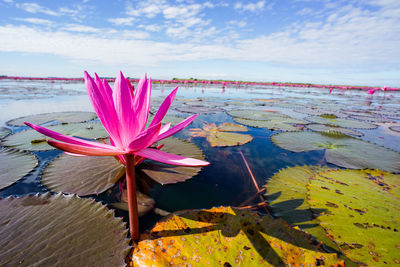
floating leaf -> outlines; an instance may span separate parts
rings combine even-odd
[[[125,172],[122,164],[113,157],[103,157],[99,156],[81,157],[71,156],[66,154],[62,154],[48,164],[44,170],[41,177],[41,183],[53,192],[59,192],[75,194],[83,196],[101,193],[112,187]]]
[[[144,194],[139,191],[136,191],[137,202],[138,210],[138,216],[143,216],[155,208],[155,200],[152,198]],[[127,199],[124,199],[120,202],[118,202],[110,203],[111,206],[117,209],[128,211],[129,209],[127,201]],[[124,196],[127,196],[127,193],[125,193]]]
[[[97,118],[96,114],[92,112],[82,112],[77,111],[73,112],[61,112],[47,113],[31,115],[11,120],[6,123],[13,126],[25,126],[24,122],[29,122],[33,124],[42,124],[48,122],[54,121],[60,123],[76,123],[88,121]]]
[[[342,167],[358,169],[369,168],[379,168],[386,171],[395,172],[400,172],[400,155],[399,153],[383,147],[354,138],[345,136],[338,136],[313,132],[289,132],[285,133],[281,133],[271,136],[273,143],[282,148],[295,152],[300,152],[326,149],[325,155],[326,161]]]
[[[222,110],[221,108],[215,107],[211,107],[204,105],[192,105],[190,106],[182,106],[175,108],[176,110],[187,113],[191,113],[204,114],[221,112]]]
[[[377,170],[334,170],[319,173],[312,178],[309,187],[309,202],[312,208],[327,210],[318,217],[321,224],[333,240],[337,243],[344,254],[354,261],[371,266],[394,265],[400,263],[400,231],[400,189],[399,184],[400,176]]]
[[[11,133],[11,130],[8,128],[4,127],[0,127],[0,139],[4,138],[5,137]]]
[[[281,114],[277,112],[266,111],[254,110],[231,110],[233,111],[228,111],[228,114],[234,117],[239,118],[250,120],[269,120],[286,118],[287,116]]]
[[[339,262],[336,255],[322,252],[315,246],[311,244],[310,236],[305,233],[291,227],[281,219],[275,220],[269,217],[260,217],[257,213],[226,207],[220,207],[207,210],[197,210],[177,212],[172,214],[161,221],[148,233],[142,234],[141,240],[135,248],[132,257],[132,261],[134,266],[253,266],[296,266],[301,264],[305,266],[325,265],[330,266]]]
[[[248,131],[247,127],[240,125],[232,123],[223,123],[217,126],[215,123],[207,124],[201,129],[199,128],[190,129],[191,137],[205,137],[212,147],[219,146],[217,147],[236,146],[245,144],[249,142],[253,139],[251,135],[234,133],[231,132],[236,131],[243,132]]]
[[[14,183],[27,174],[33,169],[37,166],[38,162],[37,158],[32,154],[6,150],[7,149],[0,149],[0,190]]]
[[[120,218],[115,218],[113,212],[108,210],[105,206],[90,199],[82,199],[75,196],[65,196],[60,194],[54,196],[46,195],[27,196],[20,198],[11,197],[0,200],[0,266],[96,266],[100,265],[107,266],[122,266],[129,249],[125,225]]]
[[[39,133],[32,129],[24,130],[8,136],[2,141],[2,145],[20,150],[31,151],[38,151],[49,150],[56,149],[47,144],[46,140],[48,140],[46,136]],[[66,135],[80,137],[88,139],[107,138],[108,134],[105,130],[101,123],[97,122],[89,122],[85,123],[79,123],[63,124],[46,127],[51,130],[62,133]]]
[[[400,132],[400,125],[393,125],[395,126],[390,126],[389,129],[395,132]]]
[[[323,117],[323,115],[319,116],[311,116],[306,118],[308,121],[320,124],[325,124],[333,126],[343,127],[348,128],[369,129],[373,129],[377,127],[376,125],[369,123],[361,121],[342,118],[335,118]]]
[[[311,124],[307,125],[307,128],[313,131],[328,133],[333,134],[338,133],[348,135],[358,136],[359,137],[365,135],[361,132],[357,131],[347,128],[340,127],[334,126],[325,125],[321,124]]]
[[[289,131],[298,131],[299,129],[298,127],[294,126],[283,121],[284,122],[277,120],[271,121],[251,120],[239,118],[234,118],[235,121],[242,124],[252,127],[265,128],[272,130]]]
[[[161,184],[167,184],[181,182],[189,179],[196,175],[201,169],[201,167],[188,167],[176,166],[168,165],[163,163],[150,160],[146,160],[136,168],[138,176],[143,178],[147,176]],[[169,153],[181,155],[187,157],[203,160],[205,159],[203,152],[194,144],[176,138],[170,137],[159,142],[159,144],[164,144],[164,146],[161,150]]]

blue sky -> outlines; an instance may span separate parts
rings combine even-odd
[[[181,0],[169,1],[165,0],[131,1],[122,0],[34,1],[0,0],[0,75],[81,77],[84,70],[104,76],[115,76],[120,69],[128,76],[137,77],[146,72],[153,78],[166,79],[176,77],[191,78],[248,80],[259,81],[306,82],[330,84],[373,85],[400,86],[400,0],[335,0],[242,0],[220,1]]]

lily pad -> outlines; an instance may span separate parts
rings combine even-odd
[[[354,138],[342,135],[340,136],[336,135],[324,134],[313,132],[288,132],[284,133],[281,133],[271,136],[271,139],[276,146],[295,152],[300,152],[325,149],[325,155],[326,161],[339,166],[348,168],[357,169],[370,168],[372,169],[379,168],[385,171],[396,172],[400,172],[400,155],[399,153],[383,147]]]
[[[341,134],[357,136],[359,137],[364,135],[363,133],[358,131],[347,128],[340,127],[334,126],[325,125],[321,124],[310,124],[306,126],[308,127],[307,128],[313,131],[328,133],[333,134],[337,133]]]
[[[5,137],[11,133],[11,130],[8,128],[4,127],[0,127],[0,139],[4,138]]]
[[[108,210],[105,206],[90,199],[82,199],[75,196],[65,196],[61,194],[53,196],[47,194],[15,198],[11,197],[0,200],[0,266],[95,266],[99,265],[108,266],[122,266],[130,248],[126,237],[127,231],[125,225],[120,218],[115,218],[113,212]]]
[[[47,165],[41,176],[41,183],[50,190],[54,192],[59,192],[75,194],[83,196],[101,193],[112,187],[125,172],[123,165],[113,157],[103,157],[99,156],[81,157],[71,156],[66,154],[62,154]]]
[[[233,117],[245,119],[250,120],[269,120],[285,118],[288,117],[277,112],[266,111],[258,110],[252,110],[248,109],[250,110],[236,110],[228,111],[228,114],[232,116]]]
[[[45,136],[32,129],[28,130],[24,130],[8,136],[2,141],[2,145],[20,150],[27,151],[38,151],[51,150],[56,149],[51,146],[47,144],[48,137]],[[79,123],[63,124],[45,127],[56,132],[59,132],[67,135],[72,136],[80,137],[88,139],[107,138],[108,134],[100,122],[87,122],[85,123]]]
[[[201,167],[190,167],[174,166],[151,160],[146,160],[142,163],[136,167],[138,177],[148,177],[157,182],[161,184],[168,184],[180,182],[190,179],[198,173],[201,169]],[[169,153],[176,154],[183,156],[188,157],[204,160],[205,158],[203,152],[194,144],[174,137],[170,137],[159,142],[159,144],[164,144],[164,146],[161,150]]]
[[[343,253],[351,259],[364,265],[375,266],[400,264],[399,246],[400,242],[400,189],[399,184],[400,176],[377,170],[335,170],[319,173],[313,177],[309,185],[309,204],[314,208],[327,210],[318,217],[321,225],[338,245]]]
[[[400,125],[393,125],[395,126],[390,126],[389,129],[395,132],[400,132]]]
[[[234,121],[252,127],[262,128],[266,128],[271,130],[290,131],[297,131],[300,129],[299,128],[293,125],[287,123],[283,121],[275,120],[271,121],[263,120],[265,121],[259,120],[251,120],[239,118],[234,118]]]
[[[60,123],[74,123],[85,122],[97,118],[96,114],[92,112],[82,112],[77,111],[73,112],[61,112],[47,113],[31,115],[11,120],[6,123],[13,126],[25,126],[24,122],[29,122],[33,124],[42,124],[48,122],[52,122],[52,121]]]
[[[207,114],[211,113],[215,113],[223,111],[221,108],[215,107],[211,107],[204,105],[192,105],[190,106],[182,106],[175,108],[176,110],[187,113]]]
[[[253,266],[294,266],[302,264],[306,266],[325,264],[329,266],[340,262],[335,253],[325,253],[311,243],[310,236],[303,232],[291,227],[281,219],[275,220],[267,216],[261,218],[257,213],[226,207],[220,207],[207,210],[192,210],[173,213],[156,224],[150,232],[141,235],[141,240],[135,248],[132,255],[132,262],[134,266]]]
[[[5,149],[0,149],[0,190],[11,185],[27,174],[37,166],[38,162],[37,158],[33,154],[7,150]]]
[[[232,123],[223,123],[217,126],[214,122],[210,124],[206,124],[202,129],[198,128],[190,129],[191,137],[205,137],[212,147],[217,147],[236,146],[245,144],[251,141],[253,138],[251,135],[235,133],[231,132],[244,132],[248,131],[247,127],[240,125]]]
[[[353,120],[349,119],[341,118],[336,117],[336,118],[323,117],[323,115],[319,116],[310,116],[305,119],[311,122],[321,124],[325,124],[333,126],[348,128],[367,129],[372,129],[377,128],[377,126],[373,124],[357,120]]]

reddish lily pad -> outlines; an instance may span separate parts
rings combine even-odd
[[[130,248],[128,244],[129,240],[126,238],[127,232],[125,225],[120,218],[115,218],[113,212],[108,210],[105,206],[90,199],[82,199],[73,195],[67,196],[60,194],[53,196],[47,194],[15,198],[11,197],[0,200],[0,266],[100,266],[120,266],[124,265],[125,258]]]
[[[38,162],[37,158],[33,154],[7,150],[5,149],[0,149],[0,190],[11,185],[20,179],[27,174],[37,166]]]
[[[282,148],[295,152],[300,152],[324,149],[326,161],[339,166],[348,168],[357,169],[369,168],[374,169],[379,168],[385,171],[396,172],[400,172],[400,153],[391,150],[377,145],[354,138],[343,135],[337,135],[323,134],[315,132],[287,132],[285,133],[280,133],[272,136],[271,139],[273,143]]]
[[[72,112],[61,112],[47,113],[31,115],[11,120],[6,123],[13,126],[25,126],[24,122],[29,122],[33,124],[42,124],[47,122],[70,123],[74,123],[85,122],[97,118],[96,114],[92,112],[83,112],[76,111]]]
[[[248,131],[247,127],[241,125],[230,123],[223,123],[217,126],[214,122],[210,124],[206,124],[202,129],[198,128],[190,129],[191,137],[205,137],[212,147],[217,147],[236,146],[245,144],[251,141],[253,138],[251,135],[235,133],[231,132],[244,132]]]
[[[303,266],[324,264],[330,266],[340,263],[335,253],[325,253],[311,243],[310,235],[291,227],[281,219],[273,219],[267,216],[261,217],[256,213],[227,207],[219,207],[206,210],[191,210],[173,213],[161,221],[149,232],[141,235],[141,240],[134,249],[132,256],[132,265],[137,266],[269,266],[294,266],[302,264]]]
[[[151,160],[146,160],[136,168],[138,176],[143,178],[148,177],[152,179],[161,184],[167,184],[181,182],[190,179],[198,173],[201,169],[201,167],[190,167],[174,166]],[[194,144],[174,137],[170,137],[159,142],[159,144],[164,144],[164,146],[161,150],[169,153],[176,154],[187,157],[203,160],[205,159],[203,152]]]
[[[400,176],[378,170],[332,170],[318,173],[311,179],[308,187],[309,197],[309,203],[312,208],[325,210],[318,218],[321,226],[325,228],[328,234],[339,246],[341,250],[346,256],[362,265],[375,266],[393,266],[400,263],[399,245],[400,241],[400,189],[399,185]]]
[[[32,129],[29,129],[10,135],[3,139],[2,144],[7,147],[25,151],[40,151],[51,150],[56,149],[46,143],[49,138],[43,135]],[[101,123],[97,122],[88,122],[84,123],[77,123],[63,124],[45,127],[56,132],[59,132],[66,135],[80,137],[88,139],[107,138],[108,134],[105,130]]]

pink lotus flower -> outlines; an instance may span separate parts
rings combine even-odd
[[[146,126],[150,109],[151,89],[151,82],[145,75],[140,79],[136,91],[120,71],[114,85],[113,91],[106,80],[100,80],[96,73],[94,81],[85,70],[84,77],[88,94],[95,111],[110,137],[110,144],[98,143],[64,135],[50,130],[43,127],[25,122],[30,127],[43,134],[60,141],[48,140],[49,144],[66,152],[73,155],[96,156],[118,156],[126,166],[126,173],[131,235],[137,241],[139,237],[137,213],[135,176],[134,166],[146,158],[172,165],[189,166],[207,166],[209,162],[168,153],[151,147],[154,143],[170,136],[180,131],[191,123],[198,116],[194,114],[170,129],[170,123],[163,125],[161,123],[172,103],[177,92],[178,87],[169,94],[160,107],[147,129]]]

